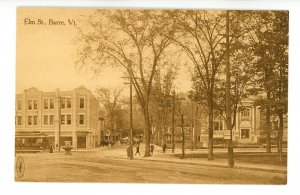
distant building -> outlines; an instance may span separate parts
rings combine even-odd
[[[255,105],[255,100],[250,98],[244,98],[238,105],[237,113],[235,120],[235,124],[233,128],[233,142],[236,144],[264,144],[266,141],[266,132],[267,130],[265,120],[265,111],[260,108],[261,107]],[[184,127],[185,135],[186,147],[190,147],[192,138],[194,137],[194,144],[198,146],[202,146],[207,147],[208,141],[208,114],[206,108],[197,104],[193,106],[193,120],[192,117],[192,108],[190,100],[186,100],[182,103],[184,111]],[[226,136],[226,123],[224,117],[215,115],[214,118],[213,127],[215,144],[224,143],[224,139]],[[275,144],[278,130],[279,122],[278,118],[273,117],[271,121],[271,137],[273,140],[273,144]],[[182,139],[182,132],[180,125],[178,121],[180,120],[177,115],[176,119],[175,130],[175,142],[181,143]],[[171,143],[172,135],[172,131],[170,125],[165,132],[165,138],[167,143]],[[285,116],[284,121],[283,141],[287,143],[287,136],[288,132],[287,127],[287,116]],[[193,126],[194,132],[192,129]]]
[[[57,149],[58,143],[60,139],[60,146],[64,146],[66,141],[71,141],[72,146],[76,149],[91,149],[98,145],[100,141],[100,128],[101,120],[99,120],[99,104],[97,100],[93,95],[91,91],[82,86],[71,91],[62,91],[58,90],[51,92],[44,92],[35,88],[31,88],[16,96],[16,147],[43,146],[43,149],[51,144]]]

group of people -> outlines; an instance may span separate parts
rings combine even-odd
[[[140,157],[140,143],[139,141],[135,143],[136,153],[135,151],[135,156],[138,154]],[[150,151],[152,157],[154,152],[155,147],[154,144],[151,144],[150,147]],[[167,148],[167,144],[164,143],[162,146],[162,153],[165,153]],[[130,157],[130,144],[128,144],[127,149],[127,156]]]

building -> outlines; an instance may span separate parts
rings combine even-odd
[[[266,133],[267,129],[265,119],[265,111],[258,106],[255,105],[255,99],[248,98],[244,98],[238,105],[237,113],[235,117],[233,131],[233,140],[234,144],[242,145],[261,144],[266,144]],[[191,105],[191,101],[187,100],[182,103],[184,111],[184,126],[186,147],[190,147],[192,140],[194,140],[194,144],[199,147],[207,147],[208,143],[208,115],[207,108],[198,104]],[[225,144],[224,138],[227,136],[225,117],[221,116],[215,115],[213,124],[214,138],[214,144]],[[279,122],[278,118],[274,117],[271,120],[272,127],[271,128],[271,136],[273,144],[276,144],[276,139],[278,130]],[[176,118],[177,124],[175,124],[175,142],[180,143],[182,142],[182,130],[178,121],[180,121],[178,115]],[[167,143],[171,143],[172,134],[170,125],[166,130],[164,135]],[[287,143],[287,137],[288,133],[287,126],[287,116],[285,116],[284,121],[283,141]]]
[[[21,94],[16,94],[16,144],[18,147],[23,146],[41,146],[45,148],[51,143],[57,148],[60,141],[60,146],[64,146],[66,141],[70,141],[74,149],[91,149],[98,145],[100,141],[100,133],[99,106],[97,99],[93,96],[92,92],[83,86],[82,86],[71,91],[61,91],[58,89],[52,92],[44,92],[36,88],[31,88],[26,90]]]

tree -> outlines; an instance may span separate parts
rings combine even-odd
[[[272,50],[274,53],[275,73],[274,73],[276,80],[272,96],[274,97],[274,111],[279,118],[278,139],[278,149],[279,157],[281,162],[283,161],[282,152],[282,148],[284,124],[284,115],[287,115],[288,109],[288,30],[289,32],[288,23],[288,12],[282,12],[274,12],[275,18],[273,26],[274,26],[273,36],[274,38],[270,40],[273,42],[272,46]]]
[[[116,131],[116,127],[117,117],[120,113],[121,109],[120,101],[120,97],[122,90],[123,89],[110,89],[101,87],[97,87],[95,91],[95,94],[100,103],[101,104],[102,104],[105,109],[106,113],[107,125],[113,133],[113,131]]]
[[[262,108],[266,110],[266,124],[267,146],[267,152],[271,152],[271,116],[275,114],[279,117],[280,129],[278,132],[278,142],[279,148],[282,148],[283,115],[287,113],[287,95],[288,87],[287,89],[288,61],[288,12],[282,11],[261,11],[259,12],[253,12],[254,17],[256,22],[253,24],[249,24],[249,28],[253,29],[249,33],[253,51],[256,56],[255,68],[256,76],[256,83],[259,83],[260,90],[256,90],[256,94],[261,94],[261,98],[258,103]]]
[[[208,106],[209,123],[208,132],[208,159],[210,160],[214,159],[213,152],[213,129],[214,95],[216,79],[225,54],[225,49],[222,43],[224,43],[224,28],[225,20],[222,11],[210,12],[212,11],[176,11],[171,13],[177,28],[174,41],[177,45],[181,46],[193,65],[195,72],[195,77],[200,80],[199,84],[201,84],[201,91],[205,94],[203,94]]]
[[[101,67],[108,66],[116,66],[122,69],[127,76],[132,78],[136,95],[143,112],[145,127],[145,138],[146,144],[144,157],[150,156],[150,139],[151,133],[150,124],[149,103],[152,90],[153,80],[156,73],[160,66],[164,66],[164,58],[166,50],[171,43],[170,39],[161,33],[166,32],[171,36],[172,29],[163,15],[163,11],[155,10],[98,10],[88,18],[86,24],[89,27],[82,29],[78,28],[79,32],[79,44],[78,59],[77,63],[80,65],[88,65],[91,61],[94,65],[94,71],[101,71]]]
[[[151,98],[151,108],[153,111],[155,118],[156,124],[158,131],[159,135],[158,140],[158,144],[161,145],[165,143],[166,142],[165,137],[165,133],[167,126],[169,115],[171,108],[171,92],[172,88],[174,85],[173,83],[176,75],[177,69],[178,68],[173,66],[175,65],[170,65],[164,73],[163,72],[162,70],[158,71],[159,72],[155,75],[153,87],[153,92]]]

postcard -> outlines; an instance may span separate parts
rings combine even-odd
[[[288,66],[289,12],[284,10],[196,10],[174,9],[43,8],[18,7],[17,12],[17,23],[15,134],[15,181],[20,182],[93,182],[116,183],[201,184],[287,184],[288,106]]]

